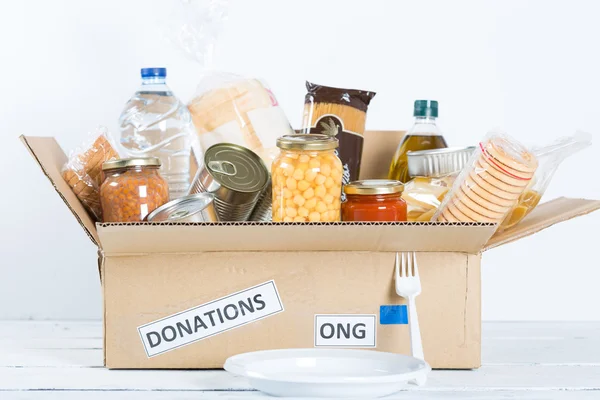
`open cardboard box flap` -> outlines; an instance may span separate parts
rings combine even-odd
[[[540,205],[525,219],[513,228],[492,237],[493,226],[486,224],[387,223],[330,223],[320,224],[317,236],[312,224],[227,223],[215,224],[150,224],[144,223],[122,224],[95,224],[61,175],[61,169],[68,159],[53,137],[20,137],[23,142],[91,240],[107,254],[181,253],[207,251],[401,251],[451,251],[475,254],[530,235],[555,224],[600,209],[600,201],[579,199],[560,198]],[[371,165],[370,160],[391,159],[390,142],[397,143],[403,132],[389,131],[368,131],[364,135],[369,138],[369,147],[365,146],[364,165]],[[382,170],[373,170],[360,178],[381,178]]]

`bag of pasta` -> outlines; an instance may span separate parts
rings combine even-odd
[[[560,138],[548,146],[533,148],[532,152],[539,161],[539,166],[524,192],[519,198],[515,207],[513,207],[499,227],[498,232],[508,229],[516,225],[532,211],[540,201],[559,165],[568,157],[591,145],[592,134],[581,132],[576,132],[573,136]]]

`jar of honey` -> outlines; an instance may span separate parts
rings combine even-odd
[[[105,162],[102,167],[105,178],[100,189],[101,204],[104,222],[139,222],[144,220],[148,214],[169,201],[169,192],[168,185],[158,172],[161,164],[159,158],[129,158]]]
[[[370,222],[379,221],[383,222],[396,221],[407,221],[407,204],[401,197],[404,186],[400,181],[392,180],[365,180],[361,181],[355,181],[345,185],[344,190],[347,200],[342,205],[342,221],[359,221]]]
[[[325,222],[340,221],[341,196],[343,168],[342,163],[336,153],[339,142],[334,136],[315,134],[284,135],[277,140],[277,145],[281,150],[279,157],[272,162],[272,193],[273,199],[272,212],[274,222]]]

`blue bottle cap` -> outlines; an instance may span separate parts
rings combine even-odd
[[[141,71],[141,77],[144,78],[157,77],[162,78],[166,78],[166,68],[142,68]]]

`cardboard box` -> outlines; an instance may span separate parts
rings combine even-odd
[[[417,251],[423,290],[417,301],[425,358],[435,368],[478,368],[481,361],[481,298],[480,265],[482,251],[525,237],[554,224],[600,208],[600,201],[561,198],[539,205],[521,224],[492,238],[494,227],[489,224],[385,223],[327,223],[298,225],[253,223],[190,224],[158,223],[114,223],[94,224],[61,175],[60,170],[67,157],[53,138],[22,137],[24,143],[91,240],[97,245],[104,303],[104,345],[105,365],[109,368],[221,368],[226,358],[237,353],[266,349],[324,346],[358,347],[409,354],[409,335],[404,301],[396,295],[393,282],[394,260],[397,251]],[[403,133],[393,131],[366,132],[362,178],[381,177],[388,167],[379,161],[390,159]]]

